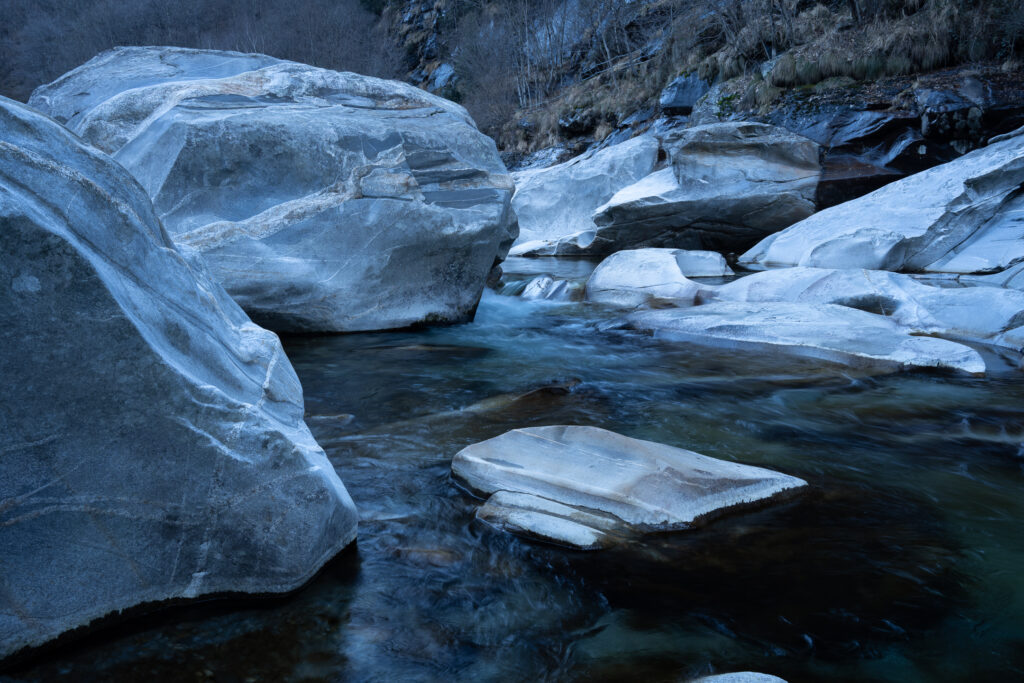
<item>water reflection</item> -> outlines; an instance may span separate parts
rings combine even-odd
[[[417,332],[290,338],[285,344],[305,387],[309,423],[351,492],[362,514],[359,543],[301,593],[267,604],[181,610],[98,635],[16,672],[16,679],[337,680],[675,680],[713,671],[754,669],[803,680],[1002,680],[1024,676],[1024,578],[1024,468],[1019,452],[1024,425],[1024,381],[1010,362],[986,357],[996,372],[984,379],[925,374],[859,376],[806,361],[764,361],[752,356],[662,343],[633,333],[601,331],[599,310],[583,304],[532,302],[487,293],[474,324]],[[812,483],[812,493],[785,505],[724,519],[694,532],[653,536],[624,548],[596,554],[578,553],[523,541],[474,522],[477,502],[454,486],[448,475],[450,458],[459,448],[514,428],[558,423],[590,424],[800,476]],[[539,260],[557,277],[586,277],[587,262]],[[521,274],[536,266],[513,263],[509,271]]]

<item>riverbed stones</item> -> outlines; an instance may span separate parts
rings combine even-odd
[[[255,55],[179,48],[113,48],[35,92],[30,101],[124,165],[142,183],[174,241],[200,250],[214,276],[256,321],[281,331],[363,331],[467,320],[473,316],[489,271],[503,259],[517,232],[511,205],[513,184],[491,139],[479,132],[463,107],[409,85]]]
[[[635,307],[643,305],[656,305],[660,302],[670,302],[674,305],[687,306],[695,304],[701,288],[687,277],[721,277],[733,273],[722,256],[714,252],[655,248],[619,251],[604,260],[591,275],[586,285],[586,300],[624,307]]]
[[[724,122],[677,130],[662,140],[672,164],[623,189],[595,211],[594,222],[597,227],[591,253],[605,253],[637,246],[656,246],[694,249],[743,250],[768,235],[810,216],[815,210],[814,198],[821,171],[818,145],[808,139],[766,124],[746,122]]]
[[[712,458],[680,448],[632,438],[591,426],[548,426],[514,430],[461,450],[452,461],[452,474],[456,481],[477,495],[489,497],[477,516],[503,529],[579,549],[603,548],[624,538],[650,532],[688,529],[733,509],[765,503],[807,486],[803,480],[770,470]]]
[[[580,252],[586,253],[587,237],[595,228],[592,218],[595,209],[607,201],[619,190],[651,173],[657,163],[660,145],[654,137],[645,135],[598,151],[587,153],[566,162],[546,168],[523,171],[514,174],[516,190],[512,203],[519,220],[520,238],[511,252],[515,255],[572,255],[572,247],[558,248],[558,242],[576,243]]]
[[[646,311],[631,314],[623,321],[627,327],[646,332],[667,341],[699,344],[722,349],[733,349],[769,356],[817,359],[863,371],[884,372],[928,368],[940,369],[979,375],[985,373],[985,364],[978,352],[962,344],[938,338],[912,336],[899,324],[881,315],[834,304],[809,304],[772,301],[748,303],[720,302],[693,307]]]
[[[739,262],[753,268],[804,266],[828,268],[860,268],[911,272],[984,273],[999,272],[1024,259],[1024,127],[958,159],[899,180],[865,196],[818,213],[777,234],[769,236],[742,256]]]
[[[4,304],[0,309],[0,372],[6,385],[0,407],[0,658],[45,642],[100,617],[146,603],[224,593],[273,593],[297,588],[355,537],[357,515],[347,491],[304,423],[302,390],[276,336],[253,324],[206,271],[194,253],[178,250],[168,237],[142,187],[122,167],[50,119],[18,103],[0,97],[0,281]]]

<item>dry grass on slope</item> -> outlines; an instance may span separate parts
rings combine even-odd
[[[753,99],[743,104],[765,108],[788,89],[815,85],[830,79],[876,80],[975,62],[1002,64],[1005,70],[1020,70],[1024,53],[1024,3],[1014,0],[837,0],[818,2],[805,0],[655,0],[639,6],[622,28],[622,34],[633,38],[629,51],[622,50],[598,68],[578,60],[565,66],[564,75],[545,74],[548,82],[560,84],[532,106],[517,108],[490,130],[504,149],[521,155],[574,137],[560,122],[588,117],[586,138],[600,140],[634,111],[656,107],[660,90],[677,75],[696,72],[707,81],[723,81],[744,75],[757,82]]]

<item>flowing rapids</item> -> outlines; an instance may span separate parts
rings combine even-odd
[[[362,513],[358,541],[298,594],[261,602],[192,604],[109,628],[24,664],[13,679],[200,680],[588,680],[678,680],[715,671],[756,670],[796,680],[1007,680],[1024,675],[1024,379],[1011,360],[983,350],[991,371],[986,379],[919,373],[866,377],[802,363],[658,342],[634,333],[602,330],[599,324],[614,313],[586,304],[538,302],[486,292],[474,323],[425,331],[286,338],[285,345],[305,387],[307,423],[334,463]],[[810,482],[811,492],[792,502],[722,519],[698,530],[648,537],[628,547],[596,553],[571,552],[501,534],[473,520],[478,502],[455,486],[449,476],[450,459],[460,448],[519,426],[583,423],[792,474]],[[539,273],[582,279],[594,264],[549,259],[510,265],[506,281],[529,279]]]

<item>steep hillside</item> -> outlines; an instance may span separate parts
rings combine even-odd
[[[1013,0],[837,0],[817,2],[802,0],[640,0],[620,3],[609,0],[438,0],[432,3],[407,0],[383,3],[381,15],[404,50],[409,81],[463,102],[485,130],[495,136],[511,162],[544,147],[563,147],[568,155],[610,138],[620,139],[657,116],[684,114],[702,97],[701,116],[779,120],[818,102],[874,110],[892,109],[909,116],[924,113],[912,94],[923,87],[940,90],[960,72],[977,79],[986,97],[985,109],[1024,104],[1020,89],[1024,34],[1024,7]],[[971,137],[954,130],[951,140]],[[961,153],[971,145],[957,141]],[[662,92],[675,79],[677,88]]]
[[[157,0],[103,0],[91,3],[68,3],[55,0],[0,0],[0,93],[26,101],[32,89],[116,45],[170,45],[258,52],[324,67],[402,79],[465,104],[483,130],[497,139],[507,161],[515,165],[537,150],[552,148],[546,159],[570,156],[593,146],[628,138],[660,118],[688,114],[694,105],[703,118],[753,118],[777,122],[823,107],[897,112],[900,117],[921,117],[937,109],[964,109],[950,121],[931,119],[917,128],[924,137],[941,138],[961,152],[992,132],[987,122],[1020,105],[1024,46],[1024,5],[1016,0],[297,0],[286,5],[269,0],[183,0],[173,5]],[[947,95],[950,83],[956,92],[966,82],[967,94]],[[939,91],[921,101],[920,90]]]

